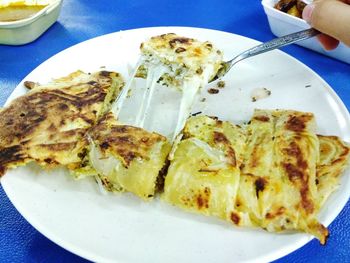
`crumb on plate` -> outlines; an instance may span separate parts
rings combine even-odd
[[[256,102],[256,101],[267,97],[271,95],[271,91],[265,88],[257,88],[252,91],[251,96],[252,102]]]
[[[211,94],[215,94],[219,93],[219,89],[213,88],[211,88],[206,91],[209,91],[207,92]]]
[[[224,82],[226,81],[220,80],[222,81],[218,81],[217,86],[219,88],[224,88],[226,83]]]

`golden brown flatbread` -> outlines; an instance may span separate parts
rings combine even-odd
[[[103,71],[88,74],[78,71],[63,78],[54,80],[46,85],[27,83],[32,88],[29,92],[13,101],[0,112],[0,177],[8,169],[34,161],[43,166],[48,167],[59,165],[64,165],[71,169],[80,165],[82,152],[86,144],[84,136],[87,131],[108,108],[123,85],[123,81],[119,73]]]

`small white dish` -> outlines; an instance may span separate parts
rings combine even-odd
[[[278,10],[273,7],[279,0],[262,0],[262,5],[267,16],[271,31],[275,35],[279,37],[285,35],[295,32],[310,28],[310,26],[307,22],[302,19],[293,16]],[[335,58],[342,61],[350,64],[350,48],[345,45],[346,44],[340,43],[339,46],[334,50],[330,51],[326,51],[318,41],[314,38],[306,40],[296,43],[296,44],[318,52],[327,56]]]
[[[21,45],[29,43],[35,40],[45,32],[57,19],[59,15],[63,0],[55,0],[53,1],[47,1],[48,5],[34,15],[25,19],[15,21],[7,22],[0,22],[0,44],[13,45]]]

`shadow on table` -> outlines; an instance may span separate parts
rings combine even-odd
[[[55,48],[56,47],[60,49],[58,50],[62,50],[62,48],[65,48],[82,41],[82,38],[85,39],[89,38],[89,36],[84,36],[83,32],[72,27],[71,28],[67,28],[60,22],[58,21],[53,24],[53,26],[48,29],[37,41],[33,42],[33,44],[36,43],[43,45],[50,43],[51,44],[50,49],[51,50]],[[42,43],[39,43],[39,39]]]

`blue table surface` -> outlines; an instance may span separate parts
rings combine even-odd
[[[191,1],[187,0],[167,1],[154,0],[150,1],[113,1],[65,0],[58,21],[35,42],[18,47],[0,45],[0,106],[4,104],[7,98],[22,79],[40,64],[53,55],[77,43],[105,34],[117,31],[143,27],[162,26],[186,26],[208,28],[230,32],[266,42],[274,37],[270,29],[260,1],[256,0],[248,1],[244,0],[226,1],[222,0],[212,1]],[[19,213],[10,202],[2,187],[0,187],[0,262],[87,262],[87,261],[65,250],[49,240],[32,227]],[[296,251],[277,261],[282,262],[350,262],[350,201],[329,228],[331,234],[326,246],[322,246],[315,239]],[[311,68],[330,84],[349,109],[350,106],[350,65],[318,54],[298,46],[292,45],[282,49]]]

